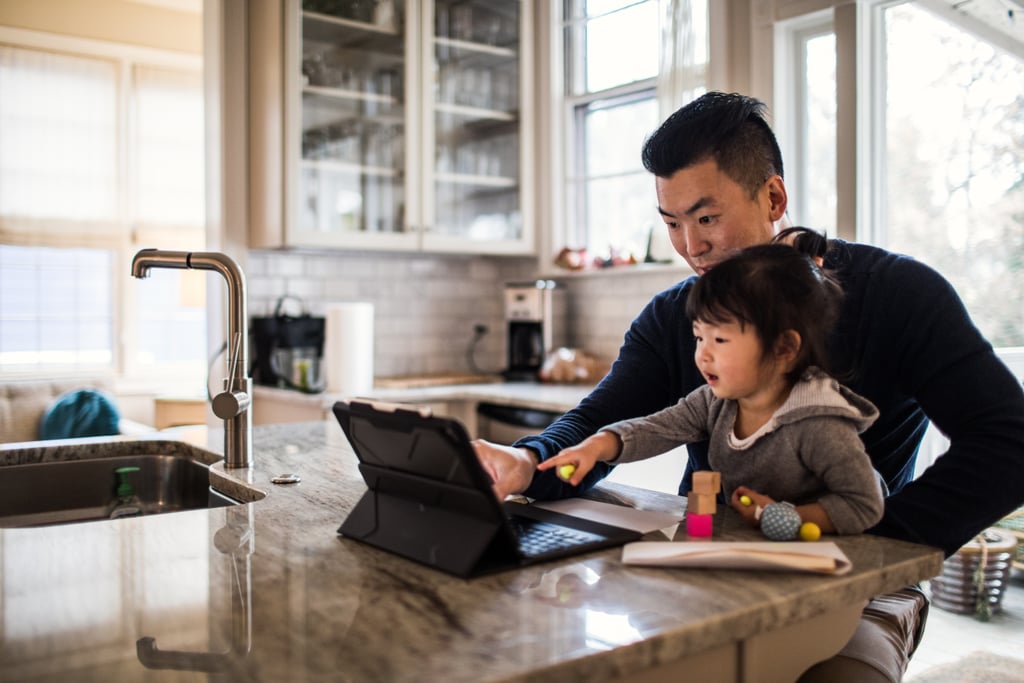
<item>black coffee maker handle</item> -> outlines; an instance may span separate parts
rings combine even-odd
[[[305,309],[305,305],[302,299],[294,295],[287,294],[283,295],[277,300],[274,311],[274,317],[279,317],[281,314],[282,308],[286,300],[292,300],[299,303],[299,315],[308,315]]]

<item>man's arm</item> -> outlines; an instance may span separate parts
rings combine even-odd
[[[984,528],[1024,504],[1024,391],[973,325],[958,296],[942,277],[922,264],[901,262],[887,288],[890,293],[887,315],[889,319],[891,366],[901,390],[915,398],[929,419],[951,440],[950,449],[917,479],[887,498],[884,517],[872,532],[938,546],[951,555]]]

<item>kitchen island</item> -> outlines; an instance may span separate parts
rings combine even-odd
[[[532,681],[777,680],[838,649],[852,631],[864,599],[940,573],[942,557],[936,549],[870,536],[837,538],[854,569],[844,576],[631,567],[622,565],[618,548],[466,581],[336,535],[336,529],[365,490],[353,455],[336,422],[318,422],[257,427],[254,468],[228,471],[214,465],[217,487],[244,501],[255,487],[267,496],[247,505],[59,526],[0,530],[4,619],[0,669],[2,680],[149,681]],[[681,511],[685,499],[609,483],[597,496],[652,510]],[[759,540],[729,509],[715,517],[715,540]],[[204,428],[172,434],[219,452],[221,432]],[[114,451],[126,439],[86,440],[93,455]],[[672,528],[650,535],[650,540],[685,539],[685,530]],[[276,485],[270,479],[285,473],[300,475],[301,483]]]

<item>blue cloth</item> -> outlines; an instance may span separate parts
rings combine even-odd
[[[40,439],[53,439],[115,435],[119,433],[119,412],[113,401],[103,393],[94,389],[80,389],[67,392],[56,399],[49,407],[42,418],[40,428]]]
[[[836,240],[824,263],[837,274],[846,293],[839,322],[828,343],[833,375],[879,408],[880,418],[861,436],[871,460],[890,488],[882,521],[870,532],[936,546],[950,556],[980,531],[1024,504],[1024,391],[973,324],[954,290],[938,273],[920,262],[870,246]],[[652,413],[676,402],[704,382],[693,361],[694,345],[691,323],[685,315],[685,301],[696,278],[690,278],[656,295],[632,324],[609,375],[583,401],[538,436],[525,437],[514,445],[530,447],[544,460],[613,422]],[[525,495],[542,499],[569,497],[595,484],[610,468],[599,462],[577,489],[558,479],[553,470],[537,473]],[[950,450],[917,479],[913,479],[918,446],[930,419],[951,440]],[[692,471],[709,469],[706,442],[688,446],[689,460],[679,493],[689,492]]]

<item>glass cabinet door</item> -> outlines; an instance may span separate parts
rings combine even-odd
[[[362,240],[368,243],[405,232],[407,157],[407,53],[405,3],[401,0],[301,0],[301,66],[299,112],[301,134],[295,219],[300,242],[328,244],[357,244]]]
[[[435,0],[428,48],[434,69],[432,112],[425,116],[425,157],[433,163],[432,173],[428,172],[427,197],[424,208],[428,242],[466,242],[468,248],[480,251],[484,244],[522,246],[523,233],[520,153],[524,146],[523,134],[521,84],[523,71],[521,37],[524,3],[514,0]]]

